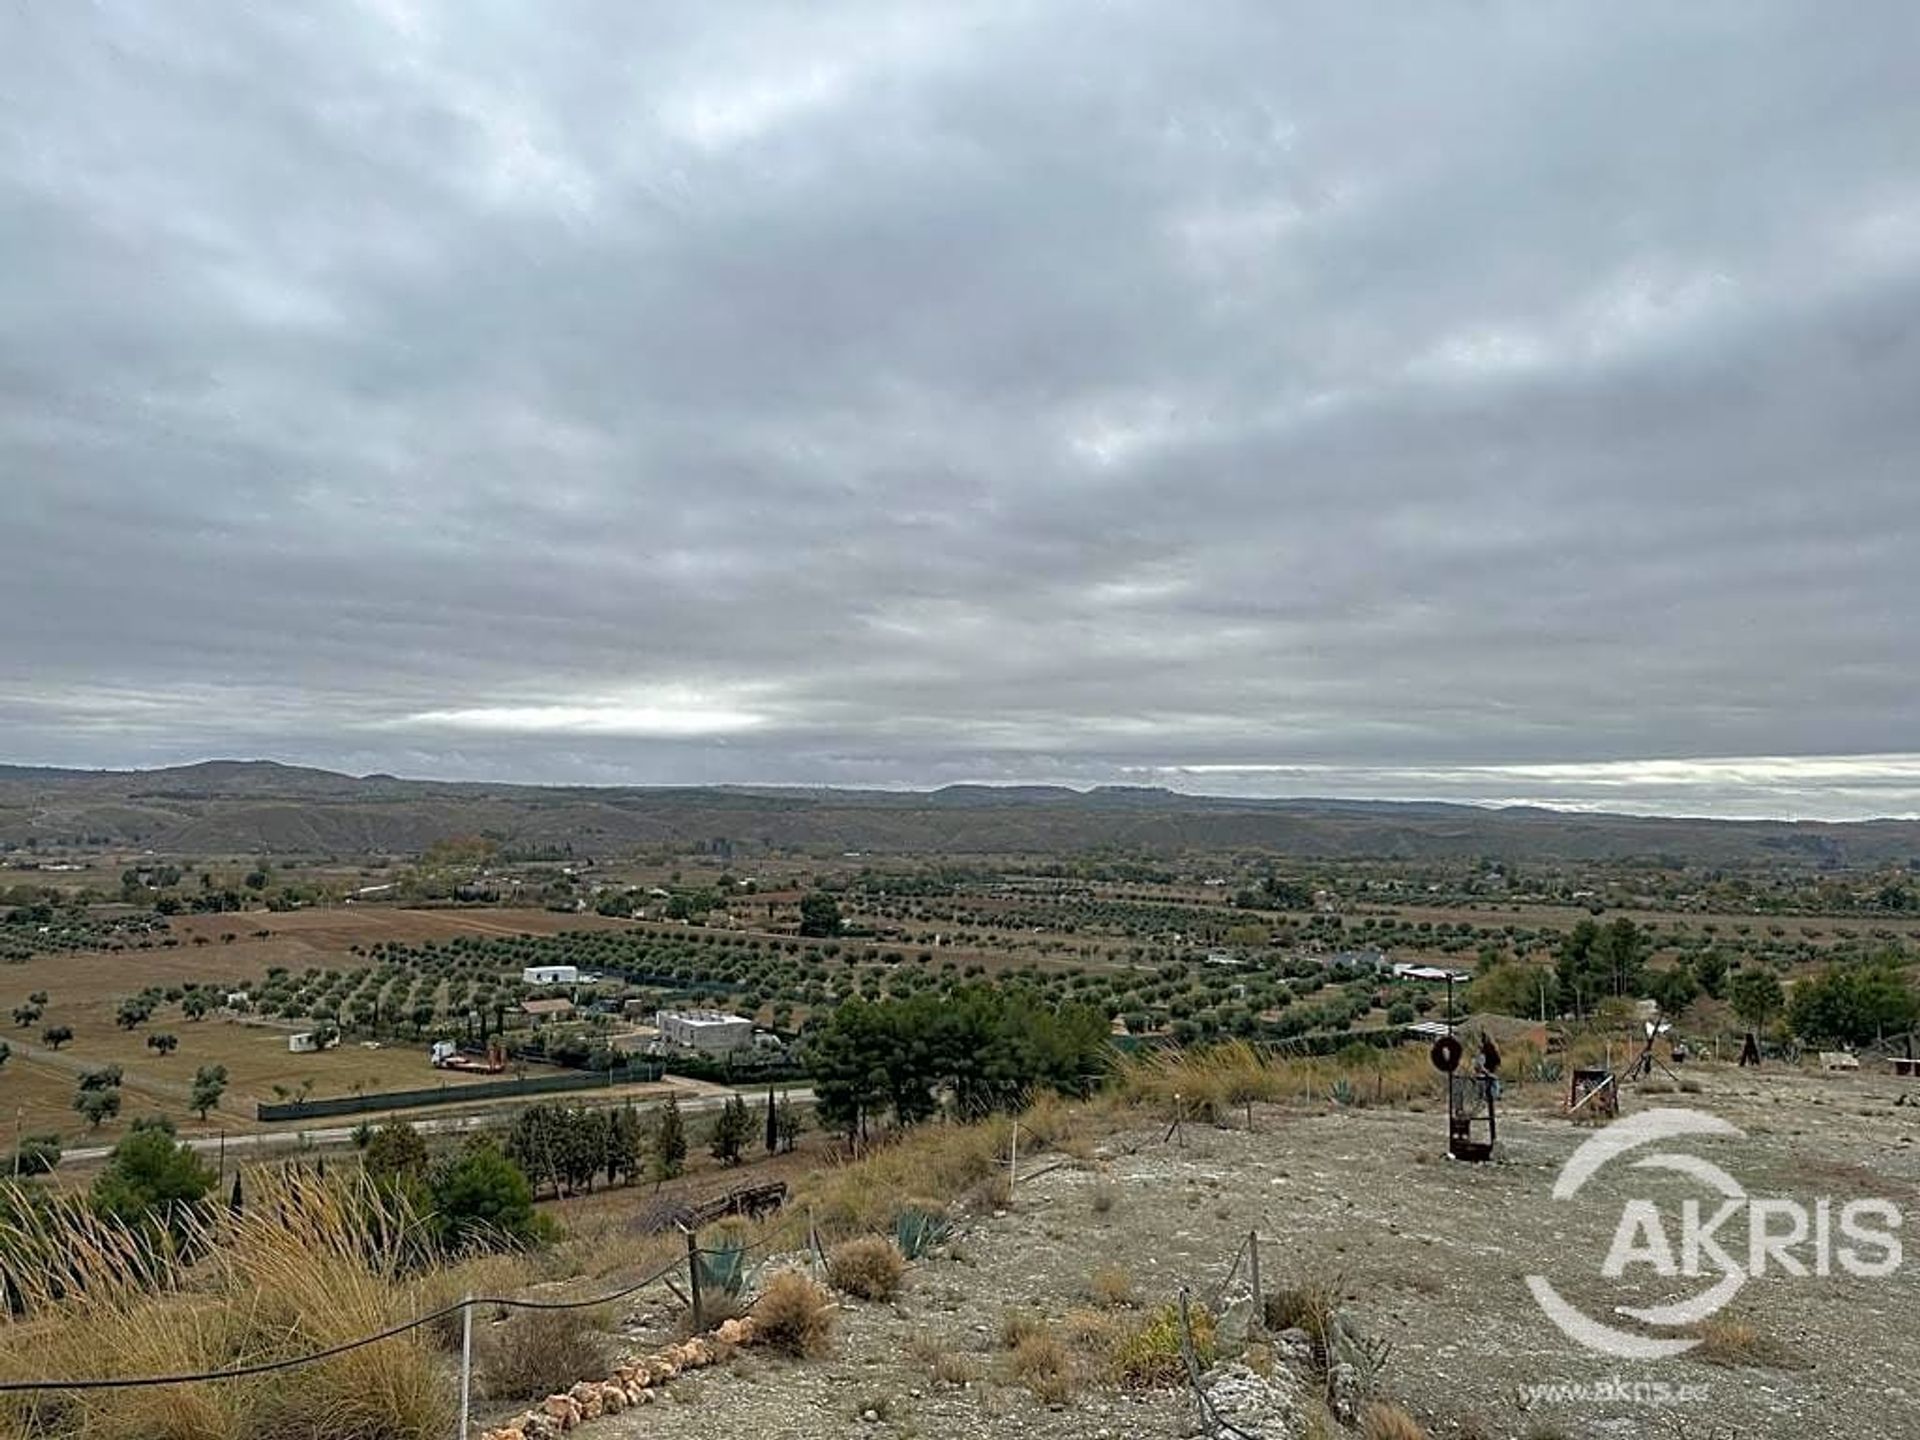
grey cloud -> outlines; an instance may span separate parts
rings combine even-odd
[[[111,765],[240,753],[429,775],[862,783],[1161,777],[1197,786],[1848,813],[1910,804],[1903,782],[1803,767],[1804,790],[1776,769],[1517,771],[1675,757],[1901,754],[1920,723],[1913,674],[1920,204],[1907,149],[1920,121],[1912,9],[1863,4],[1840,26],[1816,7],[1212,7],[1203,20],[1168,6],[551,7],[387,2],[314,11],[220,5],[23,7],[0,22],[0,715],[14,760]]]

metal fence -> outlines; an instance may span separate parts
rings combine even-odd
[[[260,1121],[291,1121],[539,1094],[576,1091],[629,1083],[648,1083],[660,1080],[664,1067],[655,1063],[644,1063],[608,1071],[520,1077],[494,1081],[276,1103],[258,1103],[256,1114]]]

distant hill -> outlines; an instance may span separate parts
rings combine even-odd
[[[1162,789],[955,785],[927,793],[765,787],[597,788],[415,781],[384,775],[358,777],[271,762],[219,760],[166,769],[119,772],[0,766],[0,842],[93,837],[180,854],[324,853],[412,853],[449,837],[485,833],[522,846],[571,844],[584,853],[624,851],[636,845],[727,838],[746,855],[771,849],[912,854],[1068,853],[1104,846],[1156,853],[1243,848],[1343,858],[1551,857],[1597,859],[1667,856],[1703,864],[1796,863],[1812,866],[1864,866],[1920,860],[1920,821],[1764,822],[1636,817],[1516,808],[1322,799],[1272,800],[1190,796]]]

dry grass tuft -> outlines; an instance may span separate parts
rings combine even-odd
[[[1120,1337],[1128,1329],[1125,1317],[1080,1306],[1068,1311],[1060,1323],[1060,1330],[1070,1347],[1078,1351],[1104,1356],[1111,1352]]]
[[[1690,1353],[1702,1362],[1728,1368],[1757,1368],[1792,1370],[1808,1368],[1809,1362],[1787,1345],[1766,1335],[1750,1322],[1727,1316],[1715,1316],[1695,1326],[1693,1333],[1701,1342]]]
[[[1239,1040],[1203,1048],[1160,1051],[1124,1060],[1117,1075],[1117,1092],[1131,1104],[1152,1106],[1200,1123],[1227,1123],[1246,1103],[1301,1100],[1319,1103],[1337,1089],[1355,1106],[1399,1104],[1434,1093],[1434,1077],[1423,1053],[1414,1048],[1386,1051],[1359,1044],[1333,1057],[1276,1057]]]
[[[1104,1309],[1128,1308],[1134,1305],[1135,1299],[1131,1274],[1124,1266],[1104,1265],[1094,1271],[1088,1283],[1088,1295],[1095,1305]]]
[[[827,1278],[834,1288],[850,1296],[874,1302],[891,1300],[899,1291],[906,1267],[904,1259],[891,1240],[880,1236],[865,1236],[845,1242],[831,1250],[827,1263]]]
[[[607,1357],[593,1310],[522,1311],[476,1335],[477,1361],[483,1394],[492,1399],[536,1399],[568,1388],[581,1379],[596,1379],[605,1374]]]
[[[962,1387],[981,1377],[981,1367],[970,1357],[951,1350],[933,1333],[922,1329],[909,1338],[904,1348],[910,1360],[924,1367],[934,1382],[957,1388]]]
[[[819,1230],[830,1239],[889,1231],[899,1210],[915,1203],[940,1202],[967,1196],[983,1183],[996,1178],[1003,1194],[1011,1142],[1011,1120],[999,1115],[976,1124],[924,1126],[870,1150],[865,1156],[810,1175],[798,1185],[789,1209],[797,1212],[811,1204]],[[1023,1132],[1022,1153],[1038,1143]]]
[[[1060,1406],[1070,1402],[1076,1389],[1071,1357],[1057,1336],[1044,1332],[1026,1335],[1014,1348],[1009,1363],[1011,1374],[1045,1405]]]
[[[186,1224],[181,1248],[89,1215],[77,1199],[0,1205],[0,1251],[25,1316],[0,1339],[0,1378],[140,1375],[217,1369],[302,1355],[377,1331],[427,1312],[438,1298],[423,1278],[419,1220],[401,1199],[375,1191],[357,1177],[326,1180],[263,1170],[249,1175],[246,1210],[236,1215],[217,1205]],[[454,1417],[434,1332],[421,1330],[299,1370],[205,1386],[87,1392],[49,1398],[18,1397],[0,1407],[0,1431],[75,1433],[97,1440],[286,1440],[342,1433],[417,1440],[446,1433]]]
[[[1032,1309],[1010,1308],[1002,1312],[1000,1331],[1000,1342],[1004,1348],[1013,1349],[1030,1336],[1048,1334],[1048,1324],[1044,1315]]]
[[[829,1292],[798,1269],[781,1270],[770,1279],[750,1311],[756,1322],[757,1337],[772,1347],[795,1356],[815,1356],[825,1351],[833,1324],[833,1302]]]
[[[1336,1316],[1345,1287],[1345,1276],[1339,1273],[1309,1275],[1271,1290],[1263,1300],[1263,1317],[1268,1330],[1274,1333],[1296,1328],[1305,1333],[1312,1345],[1314,1365],[1323,1373],[1328,1363]]]
[[[1089,1189],[1090,1204],[1094,1215],[1105,1215],[1111,1212],[1117,1200],[1118,1186],[1108,1174],[1095,1177]]]
[[[1360,1440],[1429,1440],[1428,1432],[1407,1412],[1399,1406],[1384,1402],[1374,1401],[1368,1403],[1360,1413],[1358,1431]]]

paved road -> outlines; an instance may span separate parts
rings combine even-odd
[[[350,1144],[358,1121],[351,1125],[235,1134],[224,1136],[194,1136],[185,1142],[198,1152],[212,1154],[224,1149],[231,1153],[260,1152],[309,1146],[334,1146]],[[510,1112],[496,1105],[492,1108],[452,1114],[424,1115],[411,1121],[422,1134],[458,1134],[499,1126]],[[712,1092],[679,1098],[682,1113],[699,1113],[720,1108],[732,1092]],[[62,1165],[102,1161],[110,1155],[112,1146],[89,1146],[64,1151]],[[811,1103],[815,1097],[811,1089],[805,1087],[783,1092],[796,1103]],[[636,1102],[636,1110],[651,1110],[662,1101]],[[386,1118],[386,1112],[365,1117],[378,1123]],[[565,1098],[570,1100],[582,1092],[568,1092]],[[590,1093],[583,1097],[592,1104]]]

